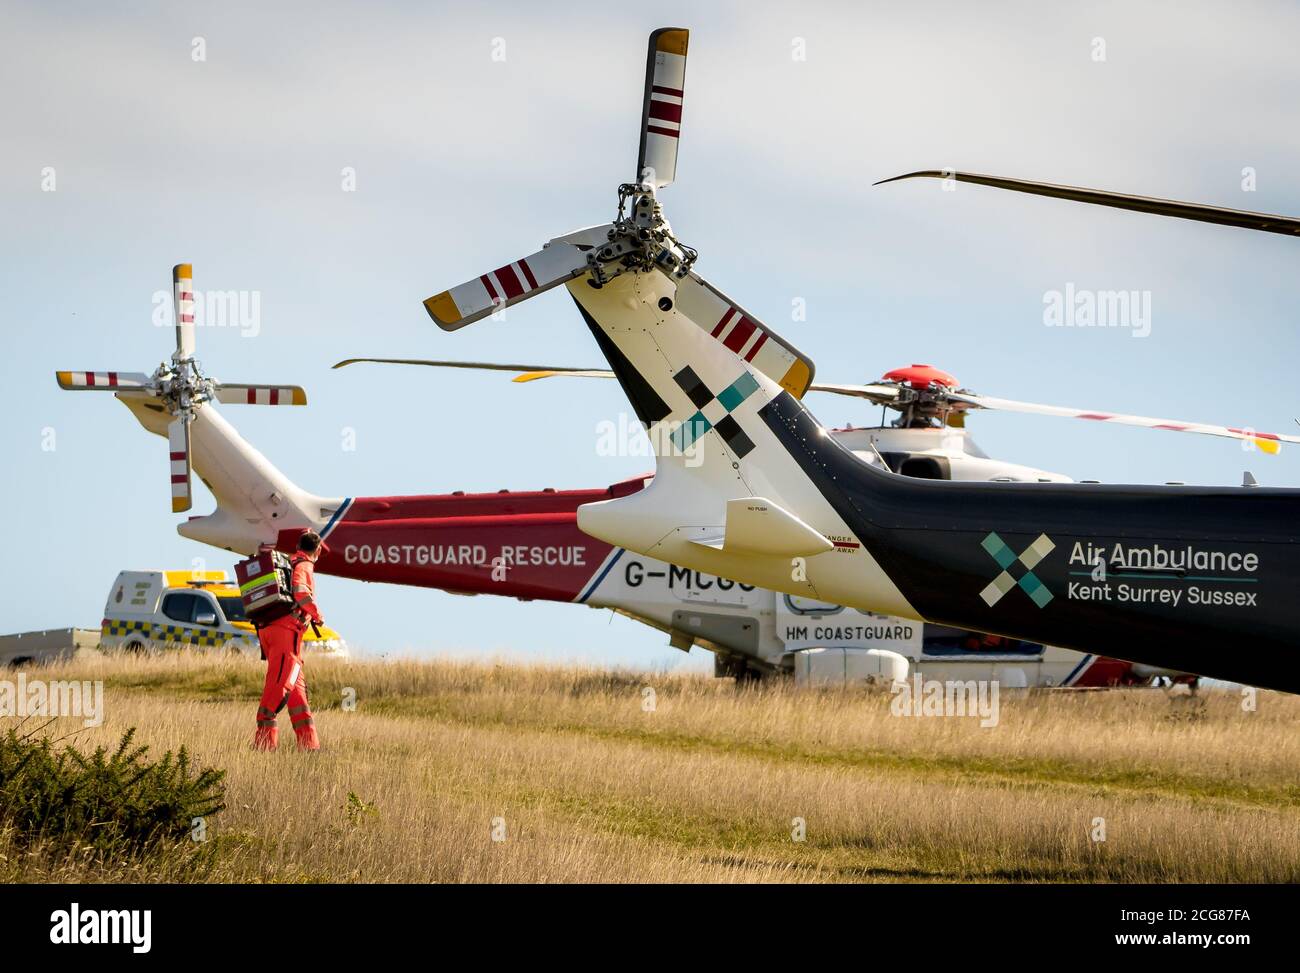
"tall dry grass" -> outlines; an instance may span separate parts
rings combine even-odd
[[[1300,878],[1300,698],[1262,692],[1252,713],[1234,693],[1206,693],[1194,701],[1156,691],[1032,693],[1002,700],[999,726],[982,730],[977,719],[894,717],[887,696],[858,692],[802,692],[789,685],[746,690],[706,677],[470,663],[311,661],[308,675],[324,752],[260,754],[247,749],[262,675],[257,662],[180,654],[166,657],[87,659],[39,672],[46,678],[104,679],[107,721],[76,737],[91,746],[138,725],[140,740],[162,750],[186,743],[200,762],[228,770],[227,810],[210,823],[207,843],[147,863],[95,865],[17,853],[0,834],[0,879],[279,881],[840,881],[844,880],[1027,881],[1294,881]],[[1094,839],[1103,818],[1105,841]]]

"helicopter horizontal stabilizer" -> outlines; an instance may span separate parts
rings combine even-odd
[[[783,507],[762,497],[746,497],[730,500],[726,506],[726,524],[720,531],[711,531],[691,543],[731,553],[760,556],[776,556],[785,558],[813,556],[834,549],[833,544]]]

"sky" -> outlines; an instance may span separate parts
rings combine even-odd
[[[257,293],[258,326],[199,327],[198,356],[208,374],[230,381],[298,383],[309,391],[306,409],[225,408],[222,413],[297,484],[326,497],[605,485],[649,470],[648,457],[601,455],[598,424],[631,413],[616,383],[549,381],[520,386],[491,374],[328,366],[347,356],[394,356],[605,365],[566,294],[559,289],[510,310],[505,319],[445,335],[424,314],[423,298],[535,250],[548,239],[613,216],[617,185],[634,174],[647,33],[667,24],[692,30],[677,183],[660,194],[677,236],[701,252],[697,270],[816,361],[823,381],[866,382],[901,364],[933,363],[985,395],[1296,433],[1298,240],[923,180],[872,188],[873,181],[917,169],[952,168],[1300,215],[1298,8],[1281,3],[655,3],[223,3],[7,4],[0,8],[0,276],[4,297],[0,500],[12,514],[7,556],[0,561],[0,633],[98,623],[111,582],[122,568],[231,566],[233,559],[175,534],[163,446],[110,397],[60,392],[55,369],[151,370],[174,349],[172,331],[154,325],[155,294],[169,291],[172,264],[192,262],[196,288]],[[322,577],[317,590],[329,621],[364,652],[576,661],[622,667],[709,668],[711,656],[669,649],[663,634],[586,607],[457,596]],[[1247,468],[1265,485],[1298,485],[1300,449],[1269,457],[1224,440],[1006,413],[973,418],[971,433],[992,456],[1102,482],[1238,483]],[[1150,301],[1149,329],[1047,327],[1044,300],[1066,289],[1137,291]],[[874,422],[879,411],[831,396],[808,401],[825,425]],[[213,501],[196,478],[195,513],[210,512]]]

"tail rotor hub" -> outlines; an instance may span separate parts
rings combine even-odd
[[[608,243],[587,252],[587,264],[596,286],[602,286],[626,271],[645,272],[657,269],[677,279],[687,276],[698,257],[698,252],[677,240],[652,188],[644,184],[623,184],[619,186],[617,212],[607,234]]]

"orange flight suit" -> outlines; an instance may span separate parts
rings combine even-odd
[[[277,714],[287,705],[300,750],[319,751],[319,743],[308,701],[302,657],[302,640],[309,621],[321,624],[322,618],[314,600],[314,566],[312,560],[303,554],[296,554],[292,560],[292,591],[296,606],[291,612],[259,629],[260,640],[267,662],[267,674],[257,716],[257,728],[254,743],[254,749],[274,750],[278,742]]]

